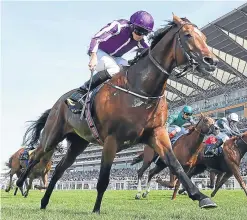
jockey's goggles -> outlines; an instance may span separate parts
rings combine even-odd
[[[188,116],[192,116],[192,113],[188,113],[184,112],[184,114]]]
[[[135,27],[134,29],[134,33],[138,35],[139,36],[144,36],[148,35],[149,31],[141,27]]]

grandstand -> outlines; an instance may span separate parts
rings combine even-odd
[[[194,109],[196,117],[201,112],[207,113],[210,117],[219,118],[225,116],[232,112],[236,112],[242,120],[239,124],[239,128],[243,129],[247,128],[247,52],[247,3],[232,11],[216,20],[201,28],[202,32],[207,36],[207,41],[212,50],[219,60],[219,64],[217,69],[214,74],[206,76],[202,75],[197,71],[195,75],[188,71],[187,75],[178,79],[173,75],[168,82],[167,90],[166,94],[169,105],[169,112],[179,111],[184,104],[190,104]],[[62,179],[65,181],[72,181],[93,180],[98,178],[101,159],[101,146],[90,145],[85,151],[76,161],[64,175]],[[137,178],[136,171],[138,165],[134,168],[129,165],[133,157],[143,150],[143,145],[138,145],[118,153],[114,161],[113,169],[111,175],[112,179],[131,179],[135,180]],[[53,169],[61,158],[62,155],[55,155]],[[244,170],[246,170],[246,163],[243,163]],[[175,69],[176,74],[181,70]]]

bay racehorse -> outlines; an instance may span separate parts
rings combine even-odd
[[[100,88],[93,100],[86,100],[86,103],[92,103],[86,107],[85,116],[87,119],[89,114],[93,114],[93,121],[91,117],[90,123],[83,118],[80,121],[80,115],[73,114],[68,108],[66,101],[73,94],[78,90],[73,90],[61,96],[52,108],[45,125],[35,157],[21,177],[17,180],[17,185],[21,186],[31,170],[39,161],[41,157],[49,152],[60,142],[66,137],[71,143],[66,154],[57,166],[44,196],[41,201],[41,209],[45,209],[56,183],[61,177],[66,169],[72,165],[78,155],[84,151],[89,143],[101,143],[103,146],[100,172],[97,187],[97,196],[93,211],[100,214],[100,209],[103,196],[109,183],[110,172],[116,153],[135,144],[140,143],[146,144],[153,148],[159,155],[162,160],[173,170],[185,187],[191,199],[198,200],[200,207],[215,207],[216,205],[210,198],[200,192],[188,177],[173,153],[167,131],[164,126],[167,118],[167,104],[165,96],[165,92],[167,81],[174,68],[178,66],[190,65],[196,66],[196,70],[204,74],[209,74],[216,70],[218,60],[210,50],[206,43],[206,37],[198,28],[187,19],[182,19],[173,14],[173,20],[167,26],[156,31],[152,38],[151,46],[148,50],[141,54],[131,66],[115,75]]]
[[[193,156],[199,149],[201,143],[206,135],[212,134],[216,134],[216,130],[214,124],[215,123],[214,119],[204,116],[202,113],[198,123],[194,126],[189,127],[189,133],[179,136],[173,145],[173,151],[176,157],[180,163],[187,172],[190,166],[190,160],[193,160]],[[140,198],[141,194],[141,179],[145,170],[150,166],[152,161],[157,161],[155,167],[149,171],[147,186],[146,192],[142,196],[145,198],[150,191],[150,185],[152,177],[162,171],[162,170],[168,166],[161,161],[160,161],[155,154],[154,150],[145,145],[143,156],[143,163],[142,167],[138,171],[138,192],[136,196],[136,200]],[[166,187],[173,188],[176,182],[176,179],[172,173],[170,173],[170,182],[162,181],[162,185]]]
[[[220,174],[217,179],[214,191],[210,194],[213,198],[217,192],[226,181],[233,175],[236,179],[244,191],[247,197],[247,189],[246,185],[241,176],[239,167],[241,160],[247,151],[247,131],[239,137],[235,137],[231,138],[224,143],[223,147],[223,151],[221,155],[212,157],[206,157],[204,153],[205,151],[206,145],[202,144],[203,146],[197,157],[193,164],[192,163],[193,168],[187,173],[190,178],[195,175],[199,174],[203,172],[208,168],[215,171],[215,172]],[[175,194],[178,189],[179,185],[176,185]],[[179,192],[182,193],[183,189]]]
[[[48,175],[51,168],[51,161],[47,162],[49,163],[44,164],[44,160],[42,159],[39,164],[35,166],[35,167],[29,175],[29,182],[27,179],[25,182],[26,187],[26,191],[24,193],[22,187],[20,187],[21,192],[23,196],[27,197],[28,195],[29,190],[31,189],[33,180],[37,178],[41,178],[43,182],[44,186],[45,187],[39,186],[35,186],[35,188],[39,188],[40,189],[44,188],[48,186]],[[21,174],[26,167],[26,163],[24,160],[20,160],[20,155],[24,153],[25,149],[24,146],[17,151],[9,158],[9,162],[5,164],[10,168],[10,170],[7,175],[9,175],[10,179],[9,183],[5,191],[8,192],[10,191],[12,184],[12,179],[15,173],[18,178],[19,178]],[[18,190],[18,186],[15,189],[14,195],[16,195]],[[34,152],[33,152],[29,155],[31,159],[33,155],[34,157]]]

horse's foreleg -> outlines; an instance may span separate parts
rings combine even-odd
[[[236,164],[232,163],[230,164],[232,165],[228,165],[228,166],[232,172],[238,182],[244,191],[247,197],[247,188],[245,183],[242,178],[240,173],[239,168]]]
[[[142,167],[137,171],[138,175],[138,182],[137,191],[138,191],[135,197],[135,199],[139,199],[141,198],[142,184],[141,182],[142,178],[142,177],[144,173],[150,165],[152,163],[150,162],[145,162],[144,160]]]
[[[13,171],[10,171],[10,180],[8,185],[6,189],[5,188],[5,192],[9,192],[11,188],[13,175],[15,175],[11,172]]]
[[[147,183],[145,194],[144,192],[143,194],[144,199],[149,194],[150,190],[151,181],[154,176],[162,171],[166,166],[163,162],[162,164],[157,165],[156,163],[156,166],[154,168],[149,171]]]
[[[97,185],[97,198],[94,207],[93,212],[99,214],[100,212],[101,204],[104,193],[108,187],[110,174],[111,167],[116,154],[118,148],[118,144],[117,140],[114,136],[110,135],[105,139],[103,150],[102,152],[101,165],[99,177]]]
[[[183,185],[188,193],[190,198],[194,200],[198,200],[199,202],[199,206],[204,208],[211,207],[216,207],[216,204],[208,197],[200,192],[198,189],[192,182],[186,174],[183,169],[181,165],[176,158],[173,152],[168,134],[164,127],[160,127],[155,129],[154,130],[154,134],[150,138],[150,145],[154,147],[155,151],[160,155],[161,159],[163,159],[164,163],[168,165],[172,172],[177,176],[179,180]]]
[[[170,188],[174,188],[175,185],[177,181],[176,180],[176,176],[172,174],[171,170],[170,173],[170,181],[166,181],[161,179],[161,178],[155,181],[164,187]]]
[[[17,195],[18,189],[20,187],[16,186],[15,188],[14,195],[15,197]]]
[[[47,189],[48,185],[48,172],[46,173],[43,175],[42,174],[42,179],[44,186],[43,190],[44,189]]]
[[[45,193],[41,201],[41,209],[45,209],[49,201],[51,195],[57,182],[62,176],[65,170],[71,166],[74,162],[75,161],[77,156],[81,154],[86,148],[88,146],[88,142],[76,135],[72,138],[71,139],[71,144],[66,154],[61,160],[56,167],[53,173],[52,177]]]
[[[29,185],[28,183],[27,188],[24,194],[25,199],[28,195],[29,193],[29,191],[32,187],[33,178],[29,178]]]
[[[207,186],[212,189],[213,189],[215,185],[215,179],[216,175],[215,172],[211,171],[210,172],[210,185]]]
[[[203,173],[206,169],[207,167],[205,165],[199,164],[201,165],[197,165],[194,167],[190,168],[190,169],[187,174],[187,175],[190,179],[194,176],[198,174]],[[186,190],[183,188],[179,190],[178,193],[181,194],[185,192]],[[176,193],[174,189],[173,197],[174,196],[175,196],[174,198],[176,197]]]
[[[224,173],[217,174],[216,182],[214,186],[218,184],[224,175],[226,173],[222,172]]]
[[[211,194],[211,197],[214,197],[215,196],[217,192],[222,186],[232,175],[232,173],[225,173],[223,177],[221,179],[218,184],[217,183],[214,190]]]

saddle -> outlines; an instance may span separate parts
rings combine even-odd
[[[94,137],[98,142],[101,146],[103,143],[104,142],[100,139],[99,134],[94,122],[95,118],[94,117],[93,105],[95,97],[99,90],[103,87],[104,83],[103,83],[91,91],[90,92],[87,100],[85,100],[87,96],[86,93],[84,94],[81,93],[81,91],[75,91],[70,97],[65,100],[65,102],[72,113],[77,114],[81,114],[82,110],[85,104],[85,111],[83,115],[83,116],[87,123]]]
[[[206,148],[205,146],[203,156],[206,158],[210,158],[217,157],[221,156],[223,152],[223,148],[222,147],[218,147],[214,149],[213,150],[214,144],[206,144]]]
[[[87,93],[82,93],[82,91],[78,90],[71,95],[71,96],[65,100],[65,102],[67,105],[70,111],[74,113],[75,114],[80,114],[82,110],[86,100],[85,101]],[[100,89],[104,84],[102,84],[100,85],[91,91],[90,91],[87,102],[90,102],[90,111],[92,110],[92,106],[94,99],[96,95]]]

